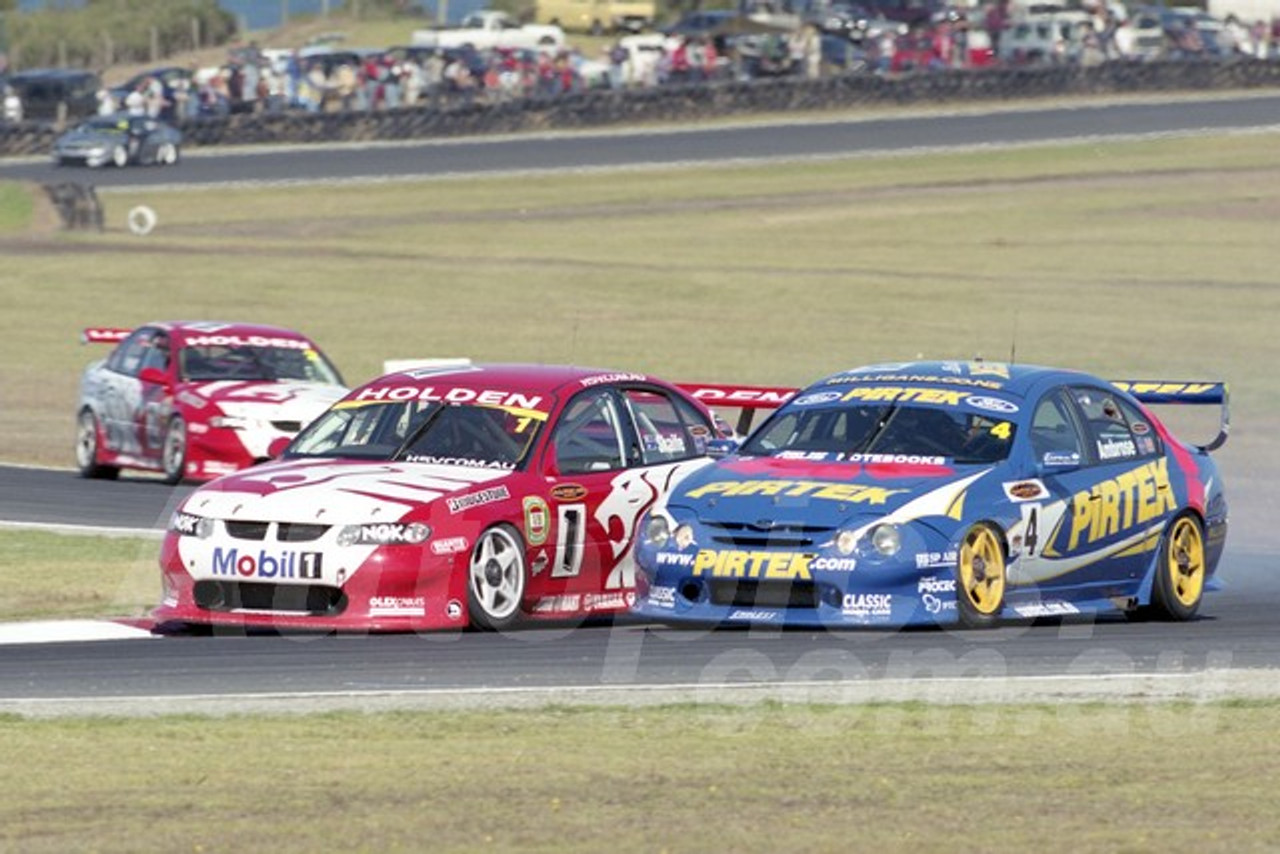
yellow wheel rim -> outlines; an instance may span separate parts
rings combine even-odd
[[[1170,535],[1170,543],[1166,557],[1166,569],[1171,583],[1170,588],[1177,601],[1185,607],[1192,607],[1200,600],[1203,589],[1205,573],[1204,545],[1199,525],[1190,517],[1183,517],[1176,521]]]
[[[979,527],[969,532],[962,544],[958,558],[958,573],[961,592],[977,612],[984,615],[995,615],[1003,603],[1005,584],[1005,570],[1003,549],[995,533],[989,527]]]

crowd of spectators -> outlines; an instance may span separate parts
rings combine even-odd
[[[96,95],[99,114],[144,114],[174,121],[247,112],[375,110],[429,104],[550,97],[593,89],[637,88],[785,75],[815,76],[854,69],[883,73],[1047,62],[1093,64],[1114,59],[1192,58],[1241,54],[1274,59],[1280,39],[1280,22],[1205,21],[1205,16],[1168,16],[1158,6],[1147,12],[1100,0],[1062,14],[1062,8],[1013,6],[1009,0],[993,0],[985,6],[939,7],[929,16],[906,23],[866,12],[865,7],[841,5],[858,24],[827,25],[832,7],[786,31],[681,33],[677,30],[624,36],[591,57],[572,47],[551,52],[503,48],[487,50],[405,47],[360,51],[327,44],[294,50],[266,50],[253,43],[233,48],[219,67],[156,69],[114,89],[103,86]],[[3,120],[21,121],[24,108],[17,92],[4,88]],[[1145,15],[1158,17],[1154,44],[1137,36]]]

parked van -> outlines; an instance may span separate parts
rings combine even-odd
[[[97,93],[102,85],[99,75],[93,72],[73,69],[47,68],[25,70],[11,74],[7,81],[20,98],[25,120],[54,121],[60,117],[60,105],[65,105],[65,118],[70,121],[96,114],[98,106]]]
[[[656,3],[652,0],[537,0],[535,10],[535,22],[558,25],[567,31],[583,32],[596,35],[625,32],[635,33],[653,27],[656,14]]]

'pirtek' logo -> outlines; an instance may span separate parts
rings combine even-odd
[[[240,554],[237,548],[225,549],[218,547],[214,550],[212,565],[212,575],[288,579],[321,579],[322,552],[284,552],[277,555],[268,554],[265,550],[260,550],[256,556],[250,553]]]
[[[737,578],[779,580],[811,580],[810,564],[814,555],[788,552],[744,551],[716,551],[700,550],[695,557],[692,571],[695,576],[706,574],[721,578]]]
[[[952,406],[959,406],[962,401],[969,396],[968,392],[948,389],[886,386],[882,387],[856,387],[844,394],[842,400],[846,402],[855,400],[867,402],[914,402]]]
[[[1068,548],[1075,549],[1083,536],[1085,543],[1092,543],[1118,533],[1135,525],[1144,523],[1176,509],[1176,501],[1167,473],[1167,459],[1162,459],[1139,466],[1116,477],[1096,484],[1090,490],[1078,492],[1073,496],[1072,526]]]
[[[873,486],[826,481],[788,480],[768,480],[722,481],[708,483],[689,491],[688,497],[695,498],[718,494],[727,497],[770,496],[785,497],[802,497],[878,505],[884,504],[890,496],[906,491]]]

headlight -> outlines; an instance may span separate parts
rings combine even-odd
[[[249,420],[240,416],[219,415],[210,417],[208,422],[211,427],[231,429],[248,429],[250,425]]]
[[[901,534],[897,526],[889,523],[881,523],[871,530],[869,540],[874,550],[879,554],[886,557],[890,557],[898,553],[901,547]]]
[[[694,543],[693,528],[687,524],[682,524],[676,527],[674,534],[674,541],[677,548],[683,550]]]
[[[643,535],[646,544],[661,549],[669,541],[671,532],[669,522],[664,516],[657,514],[650,514],[644,522]]]
[[[169,530],[182,536],[192,536],[202,539],[206,539],[212,535],[214,526],[213,519],[197,516],[193,514],[175,511],[170,520]]]
[[[338,546],[404,544],[415,545],[426,541],[431,535],[431,528],[424,523],[379,523],[344,526],[337,535]]]
[[[843,556],[848,556],[854,553],[857,547],[858,541],[858,537],[854,531],[846,530],[842,530],[837,535],[834,542],[835,547],[838,553]]]

